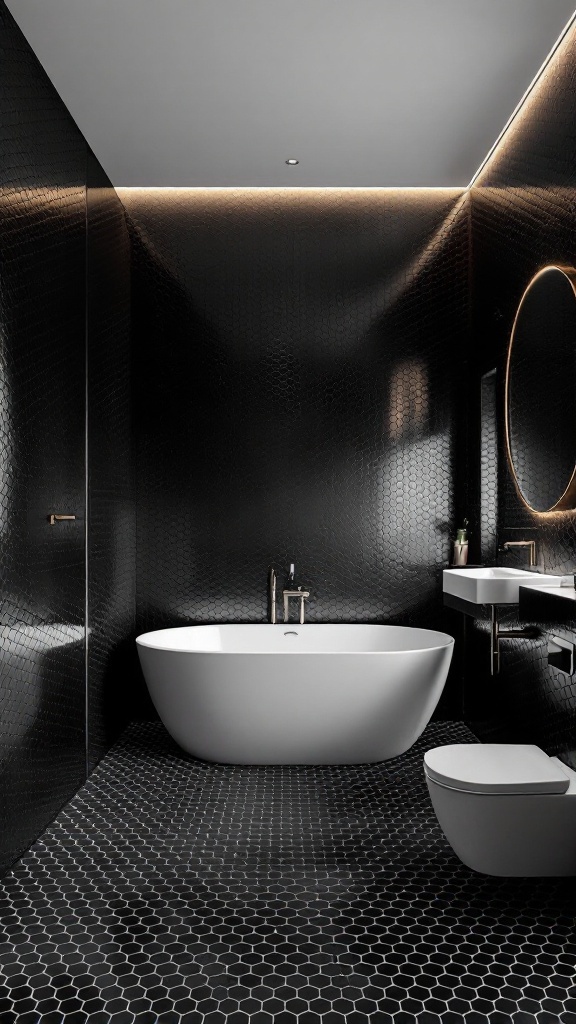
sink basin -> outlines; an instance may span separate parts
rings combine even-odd
[[[560,586],[560,577],[505,567],[493,567],[473,569],[449,569],[443,571],[443,592],[475,604],[514,604],[519,602],[519,586]]]

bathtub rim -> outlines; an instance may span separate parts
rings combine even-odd
[[[299,656],[363,656],[402,655],[422,653],[443,650],[455,645],[455,638],[444,632],[423,627],[402,626],[373,623],[305,623],[303,627],[310,626],[318,627],[329,626],[333,627],[344,626],[349,628],[365,626],[375,628],[410,630],[432,634],[436,637],[442,637],[444,642],[439,642],[432,645],[399,650],[338,650],[330,649],[308,650],[287,649],[267,650],[258,649],[214,650],[187,648],[176,648],[150,642],[149,638],[169,630],[200,629],[209,626],[225,627],[229,626],[250,628],[251,627],[268,627],[278,629],[283,625],[304,628],[298,623],[203,623],[194,625],[164,627],[160,629],[146,632],[136,637],[135,641],[138,646],[173,654],[196,655],[213,655],[238,657],[242,655],[262,655],[275,656],[280,655]]]

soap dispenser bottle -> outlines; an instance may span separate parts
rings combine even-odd
[[[468,541],[467,532],[468,520],[464,518],[464,523],[463,527],[457,530],[456,538],[454,542],[453,561],[453,566],[466,566],[468,558]]]

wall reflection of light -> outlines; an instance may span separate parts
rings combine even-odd
[[[339,206],[348,210],[369,210],[373,216],[380,209],[383,220],[397,204],[408,214],[429,205],[431,209],[439,209],[438,203],[447,203],[440,219],[427,241],[406,261],[402,260],[386,276],[378,274],[366,294],[371,319],[373,315],[373,290],[379,291],[379,317],[395,305],[411,288],[416,277],[440,256],[443,246],[451,245],[454,226],[467,214],[469,194],[464,186],[454,187],[332,187],[256,186],[252,187],[116,186],[116,190],[129,215],[133,217],[132,228],[141,238],[145,246],[152,248],[153,244],[147,236],[145,226],[137,216],[144,199],[147,209],[170,209],[170,199],[187,200],[196,205],[202,202],[207,214],[212,207],[219,208],[232,200],[235,216],[242,209],[254,214],[270,205],[282,210],[285,206],[313,216],[326,210],[326,200],[331,198],[333,207]],[[155,250],[155,258],[161,260],[166,269],[177,278],[181,272],[176,249],[173,253],[166,245],[161,254]],[[333,329],[337,331],[342,319],[341,310],[336,308]]]
[[[35,726],[39,709],[45,698],[43,687],[36,682],[51,672],[62,675],[64,663],[59,656],[62,649],[76,649],[76,656],[79,660],[84,655],[86,631],[84,626],[65,623],[41,623],[34,625],[19,624],[10,626],[0,625],[0,686],[2,690],[2,717],[0,721],[0,740],[1,758],[20,750],[21,743]]]
[[[396,441],[410,437],[421,436],[428,424],[429,408],[429,385],[427,368],[420,360],[410,359],[399,363],[392,373],[389,388],[388,419],[388,435],[391,440]]]
[[[434,562],[441,564],[448,556],[448,543],[445,524],[453,519],[452,442],[448,431],[444,430],[392,443],[381,460],[377,500],[379,508],[384,509],[385,521],[382,525],[383,540],[382,549],[389,564],[391,589],[395,616],[405,615],[413,611],[420,602],[425,603],[437,587],[437,580],[423,568]],[[408,570],[421,580],[422,587],[420,591],[405,586],[405,575]]]
[[[388,405],[384,430],[388,442],[380,464],[378,495],[378,507],[385,510],[386,520],[383,526],[387,556],[391,561],[391,581],[395,614],[406,614],[414,610],[414,589],[408,590],[401,582],[407,569],[421,575],[423,565],[429,565],[431,558],[440,562],[445,556],[444,524],[452,517],[452,452],[449,432],[432,430],[430,414],[430,384],[427,366],[422,360],[411,358],[399,362],[392,372],[388,388]],[[416,602],[427,599],[427,583],[423,580],[423,589]],[[398,567],[397,577],[393,570],[396,563]],[[430,589],[436,585],[430,577]]]
[[[12,416],[10,390],[4,355],[4,350],[0,354],[0,534],[6,534],[8,530],[12,494],[14,462],[14,434]]]
[[[15,268],[9,264],[18,248],[16,241],[20,234],[27,237],[28,230],[37,230],[38,223],[43,223],[45,231],[52,220],[51,230],[61,231],[63,209],[69,210],[75,208],[80,219],[85,209],[85,191],[83,186],[55,186],[49,183],[42,184],[38,177],[41,172],[36,168],[34,186],[22,187],[6,184],[0,188],[0,214],[10,226],[10,239],[0,276],[0,294],[6,301],[4,320],[0,333],[0,537],[7,534],[10,524],[15,522],[13,512],[15,476],[15,452],[18,441],[14,420],[14,411],[12,405],[12,383],[10,373],[11,348],[15,342],[9,333],[13,330],[22,330],[18,323],[25,304],[26,286],[31,283],[24,276],[18,289],[8,288],[6,297],[3,290],[6,286],[5,276]]]

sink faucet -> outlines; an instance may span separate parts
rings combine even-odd
[[[536,558],[536,542],[533,540],[519,540],[517,541],[507,541],[502,546],[502,550],[507,550],[513,548],[528,548],[529,552],[529,568],[535,567],[537,563]]]

